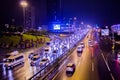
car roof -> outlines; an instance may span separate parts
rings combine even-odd
[[[81,42],[79,43],[83,43],[85,42]]]
[[[75,64],[71,63],[68,63],[67,67],[73,66]]]
[[[39,56],[38,55],[34,55],[33,58],[38,58]]]
[[[78,47],[78,48],[82,48],[80,44]]]
[[[18,54],[13,56],[14,55],[12,55],[7,58],[8,59],[12,59],[16,58],[20,56],[24,56],[24,54],[22,53]]]

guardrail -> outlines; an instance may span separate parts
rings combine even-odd
[[[76,47],[76,45],[77,47],[80,42],[84,37],[82,37],[74,46],[73,48],[67,51],[65,51],[67,52],[60,55],[60,56],[53,61],[43,68],[38,72],[28,79],[29,80],[35,80],[39,79],[40,80],[44,80],[45,79],[46,80],[47,78],[48,77],[59,68],[60,64],[74,51]],[[87,34],[86,32],[85,36]],[[49,70],[49,71],[48,72],[48,70]]]

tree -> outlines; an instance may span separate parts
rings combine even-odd
[[[22,26],[18,26],[17,29],[18,32],[23,32],[23,27]]]

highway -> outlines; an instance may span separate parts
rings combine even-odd
[[[40,66],[36,66],[32,67],[30,64],[30,59],[28,59],[28,57],[30,53],[35,51],[40,49],[34,49],[36,50],[32,49],[27,51],[24,52],[25,56],[25,64],[24,65],[16,66],[14,69],[6,70],[4,66],[3,68],[3,65],[0,65],[0,75],[1,73],[0,77],[2,77],[0,79],[3,80],[28,80],[28,79],[42,69],[41,68]],[[51,62],[56,58],[55,55],[51,55],[49,56],[50,58],[50,62]],[[64,50],[62,52],[62,49],[59,49],[57,56],[56,54],[57,58],[60,54],[62,54]],[[41,58],[46,55],[42,54],[41,57]],[[83,33],[83,35],[81,37],[85,35]],[[65,42],[63,41],[62,41],[63,43]],[[71,46],[72,48],[72,45]]]
[[[97,38],[94,31],[93,34],[91,31],[89,38],[86,37],[83,41],[84,41],[85,45],[86,45],[84,50],[81,56],[79,56],[81,57],[77,56],[77,52],[76,50],[74,51],[73,52],[66,60],[66,62],[62,64],[60,68],[58,73],[54,76],[52,80],[117,80],[119,79],[115,79],[115,78],[111,72],[110,70],[109,72],[110,68],[107,61],[106,62],[105,56],[104,56],[102,51],[99,46],[99,44],[94,44],[94,46],[93,47],[89,47],[88,42],[89,39],[96,40],[97,42],[98,38],[97,40],[98,36]],[[67,63],[68,63],[71,62],[75,63],[76,67],[75,73],[71,76],[73,77],[68,77],[66,74],[66,67]]]
[[[93,48],[89,48],[88,43],[88,38],[87,37],[83,40],[85,44],[85,48],[81,56],[80,57],[77,55],[77,51],[75,51],[77,50],[73,51],[73,53],[67,58],[66,63],[64,63],[62,64],[60,69],[59,70],[59,71],[55,76],[53,79],[54,80],[59,80],[57,79],[62,80],[79,80],[77,79],[82,80],[90,80],[91,77],[92,79],[91,72],[95,70],[94,68],[94,64],[91,59],[92,53],[91,49]],[[74,73],[72,77],[67,77],[66,74],[66,65],[70,62],[71,62],[75,63],[76,67],[75,73]],[[96,74],[96,78],[99,79],[98,74]],[[90,35],[89,37],[91,37]]]
[[[102,54],[103,54],[107,64],[108,64],[109,68],[109,72],[106,71],[106,74],[109,73],[113,79],[111,80],[120,80],[120,64],[116,61],[115,56],[115,55],[117,52],[116,53],[117,49],[119,51],[120,50],[118,47],[115,51],[115,53],[112,53],[112,48],[111,50],[112,46],[112,43],[110,39],[100,39],[101,42],[99,43],[103,45],[100,45],[101,51],[102,49]],[[102,65],[101,68],[103,67]],[[99,64],[99,66],[100,66],[100,65]],[[101,69],[100,68],[100,70],[101,70]],[[102,74],[102,73],[101,72],[101,74]],[[105,77],[105,76],[104,75],[104,77]],[[101,78],[102,80],[102,77]]]
[[[77,53],[77,49],[74,50],[65,60],[60,66],[57,73],[52,79],[53,80],[120,80],[120,64],[118,64],[111,54],[111,43],[110,41],[102,40],[100,38],[96,31],[92,31],[88,33],[82,41],[85,43],[85,47],[82,53],[82,55],[78,55]],[[11,70],[5,70],[5,69],[1,64],[0,67],[0,74],[1,80],[27,80],[41,69],[40,66],[36,66],[34,67],[30,66],[30,59],[29,61],[28,56],[31,52],[35,52],[34,51],[32,48],[31,50],[24,52],[25,56],[25,64],[20,66],[18,66]],[[75,73],[71,76],[73,77],[68,77],[66,74],[66,65],[70,62],[71,62],[75,63],[76,67]],[[93,47],[90,47],[88,43],[88,39],[89,41],[90,39],[94,41],[93,42],[97,41],[97,43],[95,43],[94,42]],[[51,55],[50,60],[51,58],[51,62],[55,60],[56,56],[55,55]],[[58,56],[63,53],[62,48],[57,55]]]
[[[15,68],[11,70],[6,70],[1,64],[0,69],[1,70],[0,73],[3,75],[0,75],[1,79],[4,80],[24,80],[29,78],[30,77],[40,69],[39,67],[31,67],[29,63],[28,55],[32,52],[34,51],[33,50],[25,52],[25,64],[24,65],[16,66]]]

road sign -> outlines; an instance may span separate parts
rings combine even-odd
[[[109,29],[101,29],[101,35],[104,36],[109,36]]]
[[[117,33],[120,37],[120,31],[117,31]]]

